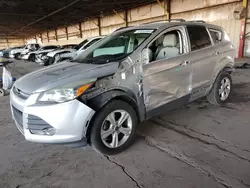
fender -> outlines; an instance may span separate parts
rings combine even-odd
[[[133,107],[137,114],[139,121],[141,120],[136,99],[133,95],[132,92],[126,91],[119,89],[113,89],[115,90],[110,90],[103,93],[101,93],[93,98],[89,99],[86,101],[86,105],[88,106],[97,112],[109,102],[115,99],[122,100],[128,103]]]

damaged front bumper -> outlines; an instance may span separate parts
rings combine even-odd
[[[88,125],[95,112],[90,108],[84,104],[77,100],[74,100],[63,103],[56,104],[40,105],[36,104],[36,101],[39,95],[40,94],[34,94],[25,99],[17,94],[12,89],[10,93],[10,101],[12,116],[14,120],[19,131],[24,135],[26,140],[33,142],[51,144],[62,144],[67,145],[73,147],[81,147],[87,145],[86,133]]]

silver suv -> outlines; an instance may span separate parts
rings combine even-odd
[[[182,106],[202,97],[207,96],[209,102],[216,105],[220,105],[228,100],[232,87],[231,74],[234,65],[235,51],[226,32],[221,27],[199,22],[183,22],[163,22],[151,23],[138,26],[120,29],[100,41],[82,53],[74,60],[55,65],[36,71],[24,76],[17,81],[12,88],[10,100],[13,118],[18,128],[28,141],[43,143],[62,144],[81,147],[89,144],[100,153],[111,155],[122,151],[130,145],[135,137],[137,124],[175,108]]]

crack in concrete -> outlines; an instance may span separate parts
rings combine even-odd
[[[207,117],[211,118],[213,122],[220,125],[222,123],[216,120],[210,115],[204,115]]]
[[[186,129],[201,135],[204,136],[211,138],[222,143],[224,143],[230,146],[231,147],[232,147],[242,150],[242,151],[250,153],[250,150],[246,149],[243,149],[238,146],[239,145],[233,144],[232,144],[224,140],[222,140],[213,135],[209,134],[202,133],[191,128],[190,128],[186,125],[178,124],[174,122],[170,121],[166,121],[166,120],[160,117],[159,119],[160,119],[167,122],[177,126],[180,126]],[[206,115],[206,117],[212,118],[213,121],[215,122],[212,117],[210,115]]]
[[[135,183],[138,188],[143,188],[143,186],[142,186],[129,174],[126,170],[125,166],[124,166],[113,160],[111,160],[109,156],[105,156],[108,161],[112,163],[121,168],[125,175],[128,177]]]
[[[161,118],[160,119],[174,125],[183,127],[184,128],[191,131],[201,135],[204,136],[211,138],[213,138],[215,140],[229,145],[229,143],[227,141],[223,140],[221,140],[215,136],[214,135],[202,133],[191,128],[190,128],[186,125],[177,124],[177,123],[171,121],[167,121]]]
[[[177,159],[177,160],[182,162],[194,168],[199,172],[206,175],[214,180],[221,185],[227,188],[232,188],[232,186],[227,183],[229,182],[227,182],[221,178],[216,176],[214,173],[206,169],[204,169],[198,165],[198,164],[193,161],[192,161],[187,157],[184,155],[180,153],[170,150],[170,149],[159,146],[153,139],[147,139],[149,138],[142,136],[144,135],[138,135],[143,138],[148,146],[153,147],[161,151],[162,152],[166,153],[169,155],[173,158]]]
[[[247,158],[237,154],[218,145],[218,144],[210,142],[206,140],[204,140],[198,137],[188,134],[185,130],[183,130],[179,129],[181,128],[176,127],[176,125],[175,124],[171,124],[175,126],[171,126],[170,124],[164,124],[160,122],[153,120],[149,120],[156,124],[162,127],[167,128],[176,132],[185,136],[189,137],[189,138],[197,140],[203,143],[204,144],[211,145],[223,151],[232,155],[237,158],[247,162],[250,163],[250,159]]]

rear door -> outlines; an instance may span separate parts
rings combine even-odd
[[[205,95],[207,91],[211,84],[212,79],[213,71],[216,65],[217,57],[217,53],[214,49],[213,43],[210,37],[208,30],[205,26],[201,25],[188,25],[187,27],[187,31],[189,36],[190,50],[190,60],[192,64],[193,71],[192,80],[192,91],[191,100],[194,100],[201,97]]]

